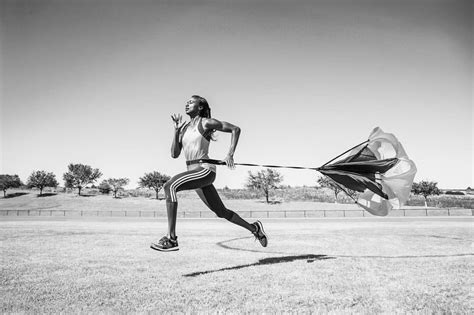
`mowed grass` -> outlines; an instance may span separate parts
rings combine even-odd
[[[220,219],[179,219],[178,224],[180,251],[166,254],[149,249],[150,242],[162,236],[166,228],[166,220],[103,218],[86,219],[22,218],[0,220],[2,262],[0,295],[2,312],[37,312],[41,313],[76,312],[258,312],[409,313],[473,313],[473,282],[472,217],[450,218],[270,219],[262,219],[269,237],[269,247],[263,248],[244,230]]]

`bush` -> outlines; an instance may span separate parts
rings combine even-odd
[[[85,188],[84,190],[83,188],[84,194],[89,195],[99,195],[100,193],[99,189],[89,188]]]
[[[448,195],[466,195],[461,191],[446,191],[445,194]]]
[[[112,189],[112,188],[108,183],[107,181],[103,180],[100,184],[98,188],[100,193],[102,194],[106,194],[108,195]]]

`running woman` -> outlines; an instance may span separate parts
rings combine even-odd
[[[211,118],[211,110],[206,99],[194,94],[187,102],[185,109],[186,114],[190,117],[190,123],[182,122],[181,114],[175,114],[171,116],[174,123],[175,132],[171,148],[171,158],[178,158],[183,150],[187,164],[187,171],[173,176],[164,186],[168,220],[168,234],[158,241],[151,244],[151,248],[160,251],[175,251],[179,249],[176,233],[176,226],[178,202],[176,192],[184,190],[195,190],[201,199],[218,217],[223,218],[246,229],[251,232],[263,247],[267,247],[267,237],[260,221],[249,223],[243,219],[236,213],[225,207],[213,184],[216,177],[216,166],[208,163],[193,164],[189,161],[201,159],[209,159],[208,153],[209,145],[215,131],[231,133],[231,145],[225,161],[229,168],[235,169],[233,156],[240,136],[240,128],[230,123]]]

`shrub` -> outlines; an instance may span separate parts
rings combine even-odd
[[[448,195],[466,195],[461,191],[446,191],[445,194]]]
[[[105,194],[109,194],[112,188],[111,187],[109,183],[105,180],[103,180],[100,184],[98,188],[100,193]]]

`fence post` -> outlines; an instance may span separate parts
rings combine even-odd
[[[83,210],[81,210],[81,218],[83,215]]]
[[[287,217],[286,213],[286,209],[284,212],[284,217],[286,218]]]
[[[306,210],[304,210],[304,216],[306,219]]]
[[[446,209],[448,210],[448,216],[450,216],[450,208]]]
[[[405,218],[406,214],[405,209],[403,209],[403,215]]]
[[[50,216],[52,216],[52,210],[50,210]]]
[[[141,210],[139,210],[139,217],[141,217]]]
[[[428,215],[428,210],[429,209],[425,208],[425,213],[427,217]]]
[[[30,210],[28,210],[28,216],[30,216]]]
[[[345,211],[347,210],[343,210],[343,217],[347,216],[346,215],[346,212]]]
[[[326,217],[326,210],[323,210],[323,216]]]
[[[202,212],[200,210],[199,212],[199,216],[201,219],[202,215]]]
[[[66,216],[66,212],[67,211],[63,210],[64,216]]]

